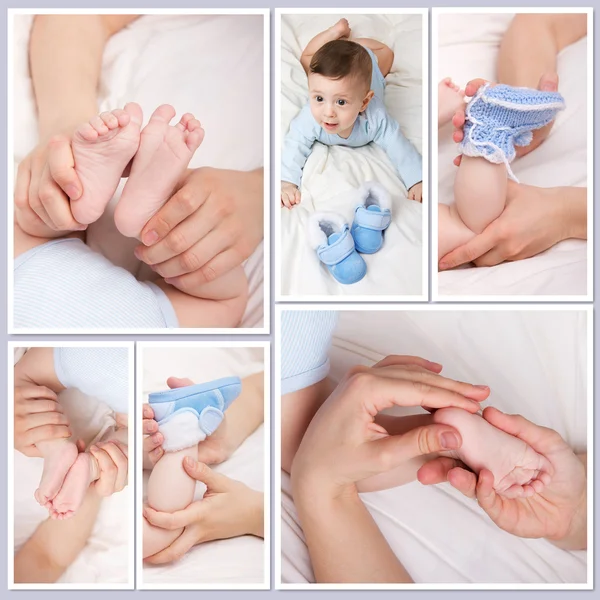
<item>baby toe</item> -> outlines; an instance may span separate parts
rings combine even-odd
[[[185,141],[186,145],[190,151],[195,151],[200,145],[203,139],[204,135],[204,131],[201,129],[196,129],[196,130],[189,132],[187,136]]]
[[[117,109],[112,111],[113,116],[116,118],[119,126],[122,127],[126,126],[131,120],[130,116],[125,110],[121,109]]]
[[[104,122],[101,118],[100,116],[95,116],[90,120],[90,124],[100,135],[104,134],[108,132],[108,129]]]
[[[118,119],[110,112],[104,112],[99,115],[103,122],[109,130],[115,129],[118,125]]]
[[[151,119],[163,121],[168,123],[174,118],[176,113],[174,108],[171,105],[165,104],[158,107],[152,114]]]
[[[85,123],[77,128],[76,132],[80,136],[87,141],[94,141],[98,138],[98,133],[90,123]]]

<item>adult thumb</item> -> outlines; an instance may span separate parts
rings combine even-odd
[[[190,457],[185,457],[183,464],[184,469],[190,477],[205,484],[209,490],[219,492],[225,490],[228,478],[225,476],[215,472],[204,463],[195,460]]]
[[[190,386],[193,385],[193,381],[187,378],[168,377],[167,381],[167,385],[172,389]]]
[[[401,435],[391,436],[372,442],[374,450],[379,461],[379,467],[384,471],[397,467],[409,460],[418,457],[441,451],[456,450],[462,445],[462,438],[456,429],[442,424],[432,424],[415,428]]]

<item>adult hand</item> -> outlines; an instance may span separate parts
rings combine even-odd
[[[198,461],[211,465],[218,464],[228,459],[236,448],[231,444],[228,434],[227,419],[226,414],[224,419],[214,433],[198,444]],[[144,404],[143,409],[143,420],[142,429],[145,436],[143,443],[143,453],[144,469],[152,469],[164,453],[162,446],[164,439],[162,435],[158,430],[158,424],[154,419],[154,413],[150,404]],[[193,380],[171,377],[167,380],[167,384],[171,389],[193,385]]]
[[[460,407],[473,413],[479,409],[479,403],[488,397],[490,388],[456,381],[440,376],[441,366],[421,358],[409,356],[389,356],[371,368],[357,367],[350,370],[313,418],[304,436],[292,465],[291,471],[294,496],[319,491],[319,495],[338,496],[348,489],[355,491],[355,482],[397,467],[409,459],[436,451],[459,448],[462,442],[459,433],[452,427],[436,424],[415,428],[402,435],[393,436],[373,421],[378,413],[393,406],[420,406],[432,409],[450,406]]]
[[[142,245],[138,246],[135,251],[137,257],[170,283],[183,291],[214,280],[240,264],[251,255],[263,238],[264,185],[262,168],[248,172],[226,170],[205,167],[189,171],[178,190],[144,227],[141,234]]]
[[[97,460],[100,473],[99,479],[93,482],[90,487],[94,489],[99,496],[106,497],[111,495],[124,489],[127,484],[128,474],[128,449],[126,445],[116,440],[101,442],[90,447],[90,452]]]
[[[253,490],[244,484],[217,473],[204,464],[187,457],[183,461],[183,467],[190,477],[206,484],[207,490],[202,500],[191,503],[187,508],[173,513],[159,512],[145,506],[143,514],[150,524],[168,530],[184,529],[180,536],[168,547],[160,552],[146,559],[149,564],[162,564],[176,561],[197,544],[213,540],[230,538],[248,534],[260,537],[264,537],[264,495],[260,492]]]
[[[14,387],[14,448],[29,457],[41,457],[40,453],[36,446],[38,442],[56,439],[67,438],[71,436],[68,418],[64,415],[63,410],[57,399],[57,395],[47,387],[32,385]]]
[[[587,484],[586,469],[580,460],[556,431],[536,425],[519,415],[507,415],[492,407],[487,407],[482,415],[490,424],[524,441],[536,451],[547,458],[553,470],[551,482],[545,486],[543,491],[531,497],[510,499],[496,494],[493,488],[494,478],[492,473],[485,469],[481,471],[478,478],[472,473],[458,466],[451,458],[439,458],[422,466],[418,474],[419,481],[427,485],[447,481],[466,496],[476,499],[481,507],[498,527],[514,535],[529,538],[546,538],[564,549],[584,549],[587,545]]]
[[[441,258],[439,264],[439,270],[447,270],[468,262],[473,262],[478,266],[493,266],[506,261],[513,261],[532,257],[546,250],[559,242],[572,236],[570,224],[572,220],[570,206],[579,200],[566,196],[573,196],[579,188],[539,188],[508,181],[506,207],[500,216],[486,227],[484,231],[465,244],[456,248]],[[581,187],[584,196],[586,191]]]
[[[517,158],[526,155],[538,147],[547,138],[554,123],[554,121],[545,126],[532,132],[533,135],[532,140],[527,146],[517,146],[515,150]],[[453,135],[453,139],[456,143],[460,143],[464,137],[463,129],[466,118],[465,110],[461,108],[454,115],[452,122],[455,129]],[[558,75],[555,73],[545,73],[540,79],[538,85],[538,90],[543,91],[554,92],[558,91]],[[465,96],[472,97],[476,94],[480,87],[486,84],[497,85],[481,78],[477,78],[468,82],[465,88]],[[459,166],[461,161],[461,156],[457,156],[454,160],[454,165]]]
[[[21,228],[28,233],[44,237],[58,237],[70,231],[84,230],[86,226],[79,224],[73,217],[70,206],[70,199],[78,199],[84,190],[75,170],[70,138],[61,134],[40,143],[23,160],[19,165],[15,185],[14,199],[15,203],[15,217]]]

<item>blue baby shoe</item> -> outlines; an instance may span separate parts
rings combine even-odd
[[[237,377],[228,377],[206,383],[177,388],[149,394],[149,402],[154,412],[154,416],[164,440],[162,446],[165,451],[175,451],[192,446],[203,440],[214,432],[223,420],[225,411],[241,392],[241,380]]]
[[[319,258],[326,266],[335,279],[341,284],[352,284],[361,280],[366,275],[366,265],[363,259],[356,251],[354,242],[348,226],[340,215],[334,213],[318,212],[312,214],[308,223],[308,235],[311,245],[316,251]]]
[[[565,108],[564,98],[557,92],[542,91],[528,88],[486,84],[480,88],[467,105],[465,111],[464,137],[459,147],[460,152],[467,156],[484,158],[490,162],[497,164],[503,163],[507,166],[508,176],[517,181],[509,166],[516,154],[515,146],[526,146],[531,143],[533,131],[546,125],[555,119],[558,112]]]
[[[376,182],[365,182],[357,192],[358,200],[351,232],[357,251],[368,255],[376,252],[383,246],[383,233],[391,223],[391,199],[389,194],[383,186]]]

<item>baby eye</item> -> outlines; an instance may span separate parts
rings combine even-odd
[[[345,106],[347,102],[346,100],[340,99],[337,102],[338,105],[341,106]]]
[[[323,101],[323,97],[321,96],[316,96],[315,99],[317,102],[321,102]]]

